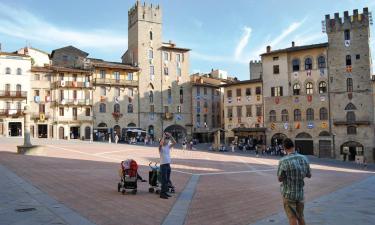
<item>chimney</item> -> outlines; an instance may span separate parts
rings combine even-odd
[[[266,49],[267,54],[268,53],[271,52],[271,46],[267,46]]]
[[[295,47],[295,43],[296,42],[292,41],[292,47]]]

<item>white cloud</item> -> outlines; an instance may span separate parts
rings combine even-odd
[[[13,8],[4,4],[0,3],[0,33],[10,36],[26,40],[29,42],[39,42],[44,44],[65,45],[76,45],[78,48],[83,47],[89,47],[105,49],[115,49],[117,48],[126,49],[127,45],[127,35],[109,30],[101,29],[91,29],[90,31],[78,30],[57,26],[44,20],[29,12],[23,9]]]
[[[241,56],[243,52],[243,51],[247,45],[249,41],[251,34],[252,29],[249,27],[245,26],[243,29],[243,33],[241,38],[239,42],[237,44],[234,54],[234,58],[237,60],[241,60]]]

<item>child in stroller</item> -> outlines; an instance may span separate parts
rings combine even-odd
[[[149,188],[149,192],[151,193],[155,192],[156,194],[160,194],[160,186],[161,182],[160,169],[156,162],[150,162],[149,165],[151,170],[149,172],[149,183],[150,187]],[[175,193],[175,188],[172,184],[170,180],[168,183],[168,188],[170,193]],[[151,165],[154,164],[153,166]]]
[[[122,192],[122,194],[125,194],[127,189],[130,189],[132,194],[136,194],[137,192],[137,180],[139,179],[143,181],[144,183],[144,180],[139,176],[138,171],[138,166],[136,161],[132,159],[128,159],[123,161],[122,160],[121,165],[119,171],[119,175],[121,179],[121,180],[118,184],[118,192]]]

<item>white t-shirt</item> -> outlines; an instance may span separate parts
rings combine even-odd
[[[170,142],[166,145],[164,145],[162,146],[160,152],[159,150],[160,158],[160,165],[165,164],[169,164],[171,163],[170,150],[171,143]]]

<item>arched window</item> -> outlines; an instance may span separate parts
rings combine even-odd
[[[301,88],[299,83],[295,83],[293,86],[293,95],[300,95],[300,88]]]
[[[313,121],[314,119],[314,110],[312,108],[308,108],[306,111],[306,120],[309,121]]]
[[[299,109],[295,109],[294,112],[294,121],[301,121],[301,111]]]
[[[309,81],[306,85],[306,94],[310,95],[313,94],[313,84],[310,82]]]
[[[351,56],[350,55],[346,55],[346,66],[351,66],[352,65]]]
[[[8,66],[5,71],[5,74],[11,74],[11,70]]]
[[[327,91],[327,83],[325,81],[321,81],[319,84],[319,93],[322,94],[326,93]]]
[[[347,92],[353,92],[353,83],[352,78],[347,78]]]
[[[312,59],[310,58],[306,58],[305,61],[305,70],[311,70],[312,68]]]
[[[276,111],[275,110],[271,110],[269,114],[269,121],[272,122],[276,122]]]
[[[150,40],[153,40],[153,32],[151,31],[149,32]]]
[[[128,113],[133,113],[133,105],[132,104],[128,104]]]
[[[172,104],[172,91],[170,86],[167,90],[168,102],[168,104]]]
[[[180,104],[183,104],[183,90],[184,89],[180,88]]]
[[[348,126],[347,129],[347,133],[348,135],[352,135],[358,133],[356,131],[356,127],[354,126]]]
[[[319,56],[318,59],[318,68],[321,69],[326,67],[326,63],[325,58],[324,56]]]
[[[300,60],[298,59],[293,59],[292,63],[292,67],[293,71],[299,71],[300,69]]]
[[[19,92],[22,90],[21,84],[17,84],[16,87],[16,91]]]
[[[320,120],[328,120],[328,112],[327,108],[323,107],[322,108],[321,107],[319,111],[320,113]]]
[[[101,103],[99,106],[99,112],[101,113],[105,113],[106,111],[106,104],[105,103]]]
[[[348,113],[347,111],[346,118],[347,122],[351,123],[356,121],[356,119],[355,112],[351,111],[349,111]]]
[[[17,68],[17,75],[22,75],[22,69],[21,68]]]
[[[154,95],[153,97],[153,91],[149,91],[149,102],[152,103],[153,103],[153,99]]]
[[[285,122],[289,121],[288,110],[287,109],[283,109],[281,113],[282,121]]]
[[[114,112],[116,113],[120,113],[120,105],[119,104],[115,104],[114,107]]]

